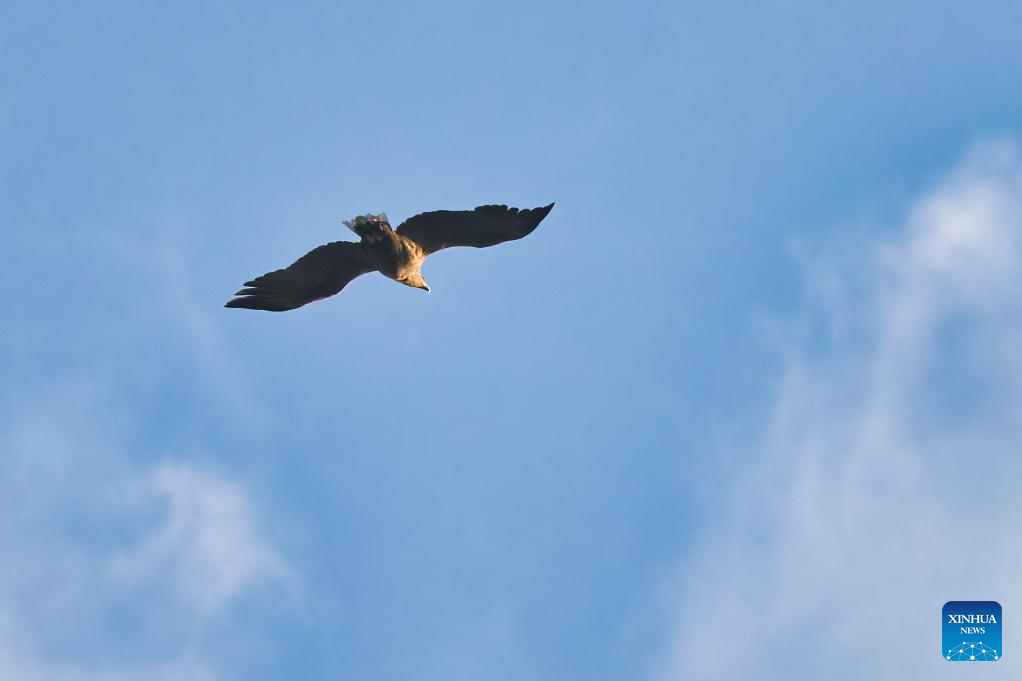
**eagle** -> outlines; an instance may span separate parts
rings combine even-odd
[[[337,294],[351,281],[364,274],[376,272],[407,286],[430,291],[419,270],[426,257],[442,249],[458,246],[482,248],[521,238],[531,233],[553,208],[554,203],[530,209],[509,208],[505,205],[484,205],[471,210],[454,211],[442,210],[422,213],[408,219],[393,230],[385,213],[363,215],[342,222],[360,238],[359,242],[337,241],[317,247],[287,267],[265,274],[246,283],[224,307],[272,311],[287,311]]]

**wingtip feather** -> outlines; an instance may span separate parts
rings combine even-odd
[[[276,297],[261,295],[249,295],[235,298],[224,304],[226,308],[261,310],[276,312],[286,311],[294,308],[295,306],[286,300]]]

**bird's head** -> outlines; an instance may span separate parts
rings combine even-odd
[[[398,281],[410,287],[422,289],[429,292],[430,288],[420,273],[417,272],[402,279],[398,279]]]

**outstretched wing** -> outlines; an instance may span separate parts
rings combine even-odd
[[[245,287],[236,293],[236,297],[226,303],[225,307],[278,311],[292,310],[311,302],[337,294],[350,282],[358,276],[376,270],[360,244],[350,242],[338,241],[317,247],[286,268],[270,272],[245,283]]]
[[[449,211],[443,210],[423,213],[408,219],[397,228],[397,232],[415,242],[428,254],[446,248],[456,246],[486,247],[507,241],[519,239],[531,233],[555,205],[552,203],[544,207],[520,210],[502,205],[481,206],[471,211]]]

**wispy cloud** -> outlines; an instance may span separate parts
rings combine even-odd
[[[829,275],[816,293],[823,304],[808,314],[824,329],[843,331],[819,344],[791,348],[768,428],[750,454],[751,464],[720,501],[718,522],[706,532],[702,546],[684,560],[676,596],[677,627],[671,648],[655,674],[660,679],[872,679],[941,678],[956,671],[941,658],[938,619],[945,600],[990,599],[1010,604],[1022,596],[1017,567],[1022,539],[1022,498],[1016,493],[1022,470],[1022,298],[1022,164],[1012,143],[999,141],[976,146],[953,173],[916,202],[899,228],[869,251],[867,259],[844,263],[856,276]],[[1022,637],[1005,628],[1005,650],[1022,647]],[[1011,664],[1010,652],[999,664]]]
[[[251,427],[264,425],[269,418],[269,413],[255,392],[250,387],[225,341],[222,330],[223,308],[219,301],[196,302],[193,290],[193,274],[190,270],[185,254],[187,231],[167,228],[162,233],[159,242],[147,249],[153,261],[147,266],[156,265],[164,308],[179,330],[190,351],[197,370],[219,399],[229,407],[233,418]]]
[[[135,274],[138,281],[146,281],[144,306],[159,311],[154,319],[147,320],[155,326],[149,332],[160,337],[160,341],[180,345],[198,384],[214,398],[211,402],[228,413],[232,420],[251,428],[266,426],[271,416],[259,395],[251,386],[225,340],[223,325],[226,317],[219,297],[198,300],[195,293],[201,286],[191,247],[193,230],[188,228],[192,220],[170,208],[160,207],[152,212],[164,215],[155,234],[139,234],[126,231],[108,235],[103,244],[119,264]]]
[[[166,661],[124,665],[100,665],[87,669],[73,663],[47,658],[35,650],[34,641],[19,632],[16,619],[0,608],[0,678],[13,681],[217,681],[217,675],[193,653],[185,651]]]
[[[294,575],[285,561],[259,532],[249,500],[239,485],[227,479],[182,463],[162,463],[142,482],[149,501],[157,501],[164,507],[161,521],[138,545],[116,556],[113,562],[114,575],[131,584],[168,580],[181,597],[204,613],[223,606],[247,589],[263,583],[275,583],[286,586],[294,584]]]
[[[208,624],[228,618],[234,604],[257,597],[261,587],[275,587],[286,596],[297,583],[296,574],[263,531],[257,511],[242,482],[189,462],[130,454],[118,429],[124,415],[111,408],[101,385],[70,381],[55,384],[43,395],[21,395],[20,404],[0,418],[0,488],[4,511],[0,516],[0,654],[0,678],[23,681],[95,679],[126,680],[214,679],[213,667],[206,656],[204,634]],[[128,655],[117,621],[135,622],[132,640],[144,643],[145,655]]]

